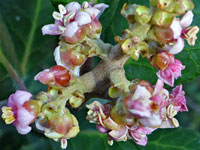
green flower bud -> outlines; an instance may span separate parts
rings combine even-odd
[[[122,10],[121,11],[122,16],[123,16],[127,19],[129,23],[133,24],[135,21],[134,14],[135,16],[135,10],[137,7],[138,6],[134,4],[134,5],[129,4],[125,3],[123,6]]]
[[[157,3],[158,8],[161,8],[159,9],[164,10],[168,12],[173,12],[175,8],[175,1],[173,0],[158,0],[158,5]]]
[[[76,91],[69,100],[70,105],[74,108],[76,108],[80,107],[85,100],[84,94],[80,91]]]
[[[148,7],[144,6],[138,6],[135,11],[135,18],[136,22],[140,24],[144,24],[148,23],[151,19],[152,15],[152,12]]]
[[[174,17],[173,14],[169,13],[165,11],[157,10],[154,15],[153,18],[153,22],[154,24],[159,26],[162,27],[169,27],[170,26],[172,22]]]
[[[154,7],[157,7],[158,0],[150,0],[150,4]]]
[[[194,6],[193,2],[191,1],[193,0],[177,0],[175,3],[175,13],[180,14],[185,14],[187,11],[192,10],[193,10]]]

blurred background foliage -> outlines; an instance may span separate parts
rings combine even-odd
[[[53,22],[52,13],[59,3],[66,4],[72,0],[16,0],[0,0],[0,86],[0,105],[7,99],[10,94],[21,88],[24,88],[23,83],[28,90],[34,94],[47,88],[41,84],[33,80],[34,76],[40,71],[54,65],[53,52],[57,44],[58,37],[50,36],[42,36],[41,29],[42,26]],[[71,110],[77,117],[80,124],[81,132],[76,138],[69,140],[69,145],[68,150],[145,150],[198,150],[200,146],[200,91],[200,78],[197,77],[200,75],[200,38],[198,34],[199,39],[194,47],[190,47],[186,45],[185,50],[177,56],[186,67],[181,78],[175,84],[183,83],[189,109],[189,113],[179,113],[178,118],[182,127],[178,129],[168,129],[155,131],[152,135],[148,136],[149,142],[145,148],[137,145],[132,141],[115,143],[113,147],[108,146],[105,135],[97,133],[93,124],[89,124],[85,119],[87,110],[83,108],[77,111]],[[60,150],[60,144],[46,138],[42,134],[38,133],[33,130],[30,134],[23,136],[18,134],[12,125],[7,126],[0,118],[0,150],[36,150],[40,149],[45,150]],[[121,31],[129,26],[126,21],[120,14],[120,10],[125,2],[130,3],[142,4],[149,5],[148,0],[97,0],[97,2],[102,2],[111,5],[100,18],[103,26],[103,30],[101,38],[106,42],[115,44],[113,39],[117,35],[121,35]],[[146,59],[140,59],[138,62],[131,59],[125,64],[126,75],[129,80],[136,78],[144,79],[150,81],[153,85],[157,79],[155,74],[156,70],[151,67]],[[193,0],[195,7],[194,13],[195,15],[194,24],[200,26],[200,4],[199,0]],[[93,101],[94,99],[89,100],[89,102]]]

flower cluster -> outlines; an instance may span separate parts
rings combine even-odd
[[[60,4],[58,7],[59,12],[53,12],[53,16],[55,20],[55,24],[45,25],[42,29],[43,34],[57,35],[61,35],[60,38],[61,40],[59,46],[55,50],[54,54],[55,56],[55,60],[57,64],[65,67],[73,73],[74,75],[79,76],[79,70],[81,65],[83,65],[87,58],[95,55],[99,55],[99,47],[95,44],[94,40],[99,39],[102,28],[101,24],[98,19],[101,14],[108,6],[108,5],[102,3],[100,4],[93,5],[85,1],[82,6],[77,2],[72,2],[64,6]]]
[[[181,85],[175,87],[170,95],[168,90],[164,88],[164,83],[173,87],[175,80],[181,76],[181,72],[185,67],[174,55],[180,53],[184,47],[184,38],[190,45],[194,45],[199,29],[197,26],[190,26],[193,20],[193,15],[192,10],[194,6],[191,0],[150,0],[151,8],[139,5],[124,4],[121,13],[127,20],[129,24],[129,29],[123,30],[122,37],[116,36],[115,41],[119,43],[114,46],[107,44],[100,40],[100,36],[102,28],[99,17],[108,6],[102,3],[98,4],[83,2],[81,6],[78,2],[71,2],[65,6],[60,4],[58,7],[58,12],[53,12],[54,24],[46,25],[42,27],[42,34],[59,35],[59,42],[54,52],[55,60],[57,65],[53,66],[38,73],[34,79],[47,86],[47,90],[39,93],[32,100],[32,95],[28,92],[19,90],[8,98],[8,106],[2,107],[2,117],[7,125],[12,123],[20,134],[28,134],[31,130],[30,124],[35,122],[37,129],[43,131],[45,136],[61,143],[63,149],[67,147],[67,140],[76,136],[80,132],[78,120],[72,115],[67,107],[78,108],[86,101],[86,93],[99,95],[99,93],[108,95],[112,99],[110,103],[102,104],[97,101],[85,106],[90,110],[87,113],[87,121],[97,124],[97,131],[108,134],[108,142],[111,146],[114,141],[125,141],[132,138],[136,143],[143,146],[147,144],[147,136],[159,128],[173,128],[179,126],[179,122],[175,117],[178,112],[188,111],[186,104],[185,94]],[[138,61],[140,55],[148,59],[151,65],[158,69],[157,75],[158,79],[156,85],[153,85],[147,81],[136,79],[132,81],[127,80],[123,66],[130,57]],[[88,57],[99,56],[102,60],[95,69],[87,68],[85,74],[80,76],[80,67],[85,63]],[[178,16],[183,15],[181,19]]]
[[[121,45],[123,52],[131,56],[133,59],[138,60],[140,53],[143,57],[147,57],[151,61],[157,61],[152,63],[155,67],[159,69],[157,76],[167,84],[173,87],[174,83],[174,80],[181,76],[181,71],[185,68],[179,60],[173,58],[173,55],[180,53],[184,47],[184,39],[187,40],[188,44],[192,46],[195,45],[196,36],[200,29],[196,26],[189,27],[192,23],[194,14],[190,11],[194,8],[193,2],[190,0],[181,1],[181,0],[174,1],[162,0],[151,0],[150,2],[153,9],[151,9],[145,6],[135,5],[129,5],[125,4],[122,9],[121,13],[128,21],[130,25],[129,29],[124,31],[121,38],[116,36],[115,40]],[[184,16],[181,19],[176,17],[182,15]]]
[[[103,105],[96,101],[91,104],[87,105],[88,111],[87,119],[92,123],[96,123],[99,132],[108,134],[108,143],[112,145],[112,140],[119,141],[125,141],[128,139],[134,139],[135,142],[140,145],[147,145],[147,135],[151,134],[154,131],[159,128],[171,128],[178,127],[179,124],[175,116],[179,111],[188,111],[185,98],[182,89],[182,85],[178,86],[174,88],[171,95],[164,87],[164,83],[159,79],[154,87],[149,82],[145,81],[141,81],[133,86],[130,93],[123,97],[119,98],[116,104],[110,103]]]

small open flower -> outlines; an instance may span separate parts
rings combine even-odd
[[[55,24],[52,24],[46,25],[42,28],[42,32],[45,36],[45,34],[54,35],[62,35],[67,42],[70,43],[75,43],[79,42],[83,40],[86,34],[84,26],[90,23],[94,20],[98,19],[99,15],[104,11],[104,9],[108,7],[108,5],[103,4],[99,4],[92,6],[87,2],[84,2],[82,8],[81,5],[77,2],[72,2],[64,6],[61,4],[58,5],[59,12],[53,12],[53,16],[55,20]]]
[[[157,54],[156,54],[151,61],[152,65],[159,69],[158,73],[157,71],[157,76],[164,82],[169,85],[172,86],[174,85],[174,80],[181,76],[181,71],[185,69],[185,68],[180,61],[174,58],[174,55],[170,54],[167,52],[161,52]]]
[[[173,45],[169,45],[169,44],[166,45],[166,49],[168,50],[170,54],[176,54],[182,51],[184,47],[184,39],[186,39],[189,45],[195,45],[195,41],[197,38],[197,36],[196,36],[199,31],[199,28],[196,26],[195,26],[189,27],[192,23],[194,14],[193,16],[193,14],[192,11],[188,11],[182,18],[181,20],[178,18],[174,18],[174,19],[170,27],[172,30],[174,34],[174,41],[175,41]],[[189,28],[187,28],[188,26]]]
[[[39,111],[39,104],[35,101],[30,99],[32,96],[29,92],[17,90],[15,94],[10,95],[8,102],[8,107],[6,106],[2,107],[2,113],[3,111],[2,118],[5,120],[6,124],[10,124],[13,123],[17,130],[20,134],[26,134],[31,131],[31,127],[28,125],[30,124],[35,120]]]

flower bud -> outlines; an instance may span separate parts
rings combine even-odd
[[[173,20],[174,16],[172,14],[165,11],[159,10],[157,10],[154,15],[153,18],[153,22],[154,24],[159,26],[162,27],[169,27],[171,24]]]
[[[122,16],[123,16],[127,19],[129,23],[133,24],[135,21],[134,14],[135,16],[135,10],[137,7],[137,5],[133,4],[133,5],[125,3],[123,6],[122,10],[121,11]]]
[[[175,2],[175,13],[180,14],[185,14],[187,11],[192,10],[193,10],[194,6],[193,2],[191,1],[193,0],[179,0]]]
[[[116,105],[112,107],[112,109],[110,113],[111,118],[118,124],[121,125],[121,124],[125,124],[126,122],[126,118],[125,120],[126,115],[123,109],[122,104],[116,104]],[[120,103],[122,102],[117,102]]]
[[[71,64],[77,66],[78,66],[84,63],[86,58],[85,59],[85,55],[84,55],[74,52],[66,50],[67,51],[63,51],[59,52],[62,54],[60,54],[61,56],[61,60],[63,64],[67,64],[65,65],[67,66]]]
[[[138,6],[135,11],[135,18],[136,22],[140,24],[144,24],[148,23],[151,19],[152,15],[152,12],[148,7],[144,6]]]
[[[158,0],[158,5],[157,3],[158,8],[160,8],[162,10],[169,12],[173,12],[175,7],[175,3],[174,0]]]
[[[156,26],[152,29],[154,29],[154,31],[156,38],[157,41],[162,44],[166,44],[173,40],[174,34],[171,28],[168,28]]]
[[[76,91],[69,100],[70,105],[74,108],[76,108],[80,107],[85,100],[85,98],[84,94],[80,91]]]
[[[157,7],[158,0],[150,0],[150,4],[154,7]]]
[[[100,22],[96,19],[94,20],[90,23],[86,25],[86,30],[85,28],[87,36],[90,38],[95,39],[100,38],[100,35],[102,30],[102,26]]]
[[[80,27],[75,34],[71,37],[67,36],[63,36],[66,42],[73,44],[80,43],[81,43],[81,41],[85,38],[86,34],[85,28],[84,27]]]

